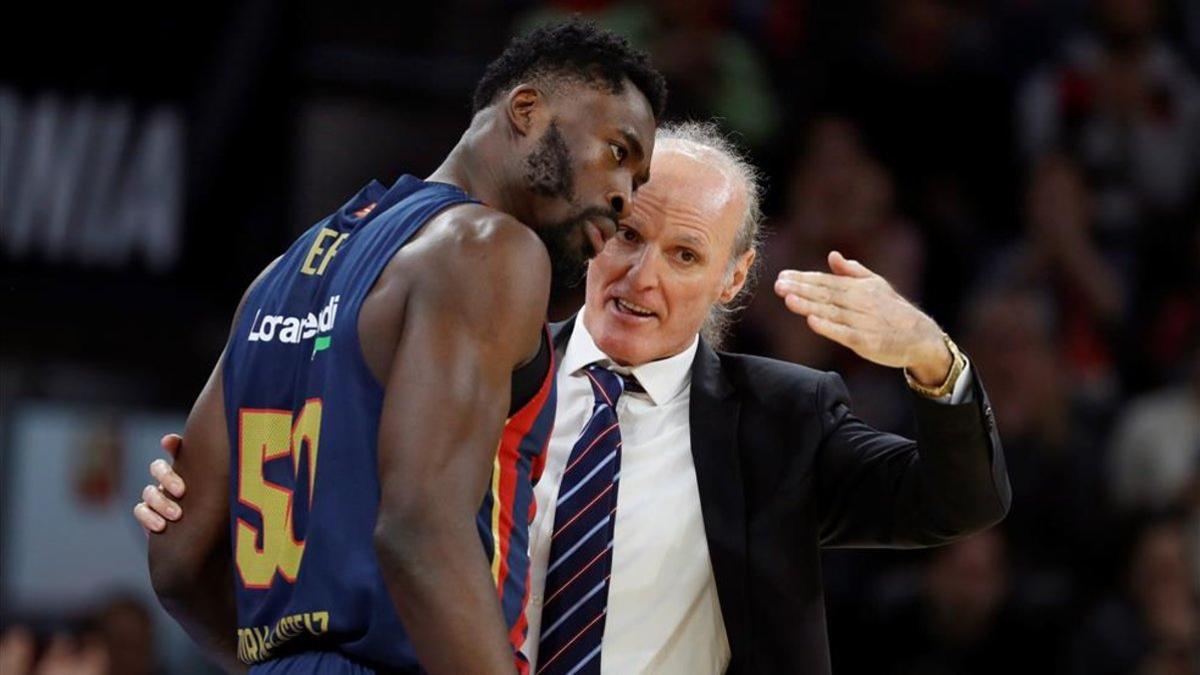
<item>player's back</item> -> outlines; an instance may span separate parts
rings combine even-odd
[[[249,293],[227,349],[224,376],[224,399],[231,444],[231,508],[239,634],[239,659],[253,665],[299,652],[337,652],[368,666],[389,670],[418,670],[417,662],[383,581],[372,540],[380,499],[377,446],[384,389],[364,355],[365,338],[359,335],[359,313],[379,278],[404,245],[438,212],[473,201],[457,187],[404,176],[390,190],[372,182],[337,212],[302,235]],[[513,405],[495,463],[496,485],[517,485],[517,489],[487,493],[477,519],[485,553],[506,573],[495,577],[514,645],[519,645],[528,566],[527,529],[532,506],[531,483],[540,472],[541,457],[553,418],[553,363],[547,340],[537,359],[513,374]]]

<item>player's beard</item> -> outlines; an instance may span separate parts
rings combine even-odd
[[[572,215],[556,223],[544,224],[535,230],[548,250],[552,266],[553,283],[557,289],[577,286],[585,278],[588,260],[598,254],[584,230],[589,218],[604,217],[616,220],[616,214],[605,208],[579,208],[574,191],[575,176],[570,150],[555,122],[551,122],[536,147],[526,159],[526,177],[529,189],[541,197],[552,199],[562,199],[577,209]]]

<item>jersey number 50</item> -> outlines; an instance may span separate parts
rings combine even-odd
[[[259,544],[259,530],[241,518],[236,523],[235,560],[242,582],[246,588],[268,588],[277,570],[290,584],[296,580],[305,547],[303,539],[297,539],[293,522],[294,490],[264,478],[264,465],[269,461],[291,457],[293,482],[299,475],[301,454],[308,449],[308,499],[311,506],[317,461],[322,411],[322,399],[309,399],[294,420],[291,411],[242,408],[239,412],[238,502],[261,514],[261,548]]]

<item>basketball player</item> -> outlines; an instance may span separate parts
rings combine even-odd
[[[390,189],[373,182],[304,234],[249,287],[237,311],[228,343],[188,418],[178,470],[190,478],[185,522],[149,542],[152,583],[164,606],[196,639],[219,656],[237,658],[257,673],[359,673],[370,672],[499,673],[525,669],[517,650],[523,642],[532,490],[554,415],[554,368],[544,320],[551,278],[580,278],[586,258],[602,249],[649,170],[656,121],[666,104],[663,80],[624,40],[585,23],[570,22],[518,38],[490,65],[474,93],[474,118],[457,146],[427,180],[404,175]]]

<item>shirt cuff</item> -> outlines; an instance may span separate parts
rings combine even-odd
[[[938,403],[950,405],[957,405],[974,401],[973,389],[970,385],[972,378],[970,361],[964,356],[964,366],[957,379],[954,385],[951,393],[936,398],[930,399]]]

